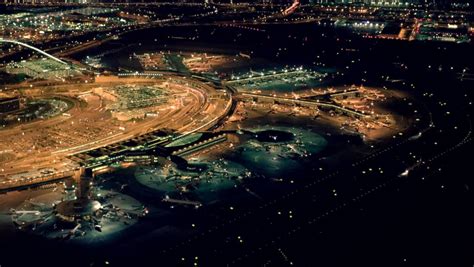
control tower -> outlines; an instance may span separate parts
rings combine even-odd
[[[66,200],[58,204],[56,207],[57,216],[62,220],[68,222],[88,221],[92,221],[95,216],[102,206],[98,201],[92,199],[90,192],[93,178],[93,173],[91,169],[81,169],[80,172],[79,185],[76,191],[76,198],[72,200]]]

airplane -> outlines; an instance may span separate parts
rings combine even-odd
[[[191,205],[197,208],[201,207],[202,205],[200,202],[196,201],[183,200],[170,198],[167,194],[162,200],[164,202],[177,204],[186,205]]]
[[[409,175],[409,171],[411,170],[407,169],[398,176],[400,177],[405,177]]]
[[[287,16],[293,13],[297,10],[300,5],[300,0],[294,0],[293,4],[282,12],[283,15],[286,16]]]
[[[10,209],[11,214],[21,214],[19,215],[25,214],[29,214],[40,215],[41,213],[40,211],[32,210],[16,210],[12,208],[13,209]]]
[[[62,236],[62,239],[68,240],[69,239],[75,236],[76,236],[76,234],[83,236],[85,235],[85,232],[78,229],[82,228],[81,227],[81,224],[78,223],[74,228],[69,231],[69,232]]]
[[[409,175],[410,171],[414,170],[416,168],[422,164],[423,164],[423,162],[420,158],[416,163],[408,168],[400,174],[399,173],[399,177],[407,177]]]
[[[410,137],[409,139],[410,141],[419,139],[422,135],[422,132],[419,132],[419,133],[415,135]]]

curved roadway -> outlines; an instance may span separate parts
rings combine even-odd
[[[8,43],[20,45],[27,48],[31,49],[45,56],[62,64],[69,65],[68,63],[42,50],[30,45],[29,44],[14,40],[0,38],[0,43]]]
[[[16,187],[24,182],[28,182],[28,184],[35,184],[35,179],[44,183],[45,175],[39,175],[37,170],[45,168],[55,168],[57,172],[70,171],[71,166],[69,160],[65,160],[69,156],[105,146],[142,135],[160,128],[165,128],[174,129],[179,133],[181,137],[197,131],[203,131],[209,129],[222,118],[228,115],[232,101],[231,95],[226,92],[217,90],[207,85],[194,80],[180,77],[170,77],[173,81],[173,87],[179,91],[187,91],[193,99],[193,104],[189,104],[168,112],[164,115],[138,125],[126,131],[104,137],[100,139],[70,147],[65,147],[57,149],[45,151],[38,155],[7,163],[1,167],[5,169],[0,174],[4,178],[0,180],[0,188]],[[11,180],[17,174],[26,171],[30,171],[30,173],[23,173],[17,179]],[[121,79],[124,83],[128,79]]]

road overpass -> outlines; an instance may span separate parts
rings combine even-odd
[[[33,50],[49,58],[62,64],[69,65],[68,63],[46,52],[33,46],[29,45],[29,44],[14,40],[0,38],[0,43],[5,43],[16,44]]]

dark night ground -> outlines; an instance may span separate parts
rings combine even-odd
[[[306,228],[289,238],[283,240],[273,248],[257,254],[236,266],[265,266],[261,263],[268,262],[268,266],[290,266],[278,249],[296,266],[472,266],[474,261],[472,252],[474,248],[472,241],[474,236],[472,211],[473,205],[472,189],[474,185],[471,175],[466,172],[472,161],[469,156],[472,151],[472,144],[458,150],[446,160],[437,164],[443,171],[430,176],[424,181],[398,181],[393,187],[380,191],[358,203],[353,208],[345,209],[325,220],[320,221],[314,229]],[[27,263],[38,264],[48,263],[55,266],[85,266],[80,254],[74,256],[74,248],[69,249],[63,256],[56,251],[45,251],[32,242],[22,244],[23,249],[7,244],[0,240],[1,250],[0,255],[9,255],[7,261],[2,260],[1,266],[23,266]],[[160,256],[147,258],[148,264],[136,266],[169,266],[160,264]],[[92,266],[101,266],[102,261],[98,261]],[[11,261],[13,255],[17,255],[18,259]],[[118,262],[112,262],[116,267]]]
[[[473,197],[474,184],[471,177],[472,143],[468,144],[433,163],[433,169],[442,167],[442,171],[427,176],[423,182],[418,175],[398,180],[386,188],[378,191],[355,204],[329,216],[310,227],[303,228],[289,238],[284,238],[264,251],[256,253],[235,265],[238,266],[274,266],[288,266],[291,261],[296,266],[473,266],[474,262]],[[393,43],[387,46],[379,44],[372,50],[363,50],[360,55],[364,60],[358,68],[362,70],[368,68],[375,78],[384,71],[394,71],[391,63],[395,61],[409,60],[413,55],[417,55],[409,72],[400,75],[415,79],[419,72],[429,64],[435,64],[438,60],[446,65],[453,62],[463,66],[467,54],[445,52],[439,57],[433,57],[436,45],[430,46],[430,52],[424,50],[421,44],[400,45],[400,51],[394,53],[391,49],[399,45]],[[27,263],[43,266],[84,266],[87,261],[74,247],[67,247],[63,253],[55,244],[50,247],[27,237],[28,242],[20,243],[23,239],[17,239],[18,243],[11,244],[11,239],[0,239],[0,266],[23,266]],[[155,240],[145,250],[149,251],[148,257],[132,259],[127,257],[128,261],[111,261],[111,266],[127,264],[129,266],[164,266],[174,265],[180,261],[167,260],[157,253],[153,254],[154,242],[159,243],[163,240]],[[228,262],[225,257],[205,260],[200,266],[222,266],[221,262]],[[95,255],[94,266],[101,266],[108,257],[105,255]],[[424,73],[424,79],[429,79],[439,73]],[[184,254],[193,255],[192,249],[187,249]],[[451,84],[446,83],[446,91],[451,90]],[[406,53],[415,47],[416,54]],[[340,59],[334,59],[332,63],[337,64]],[[355,78],[361,74],[354,71]],[[189,262],[185,266],[191,266],[193,261]],[[472,89],[472,84],[465,86]],[[288,35],[282,34],[282,39]],[[397,55],[403,55],[401,60]]]

